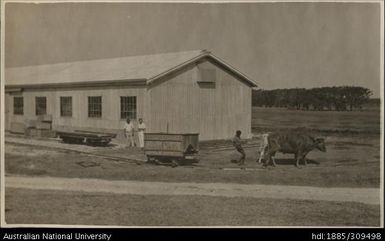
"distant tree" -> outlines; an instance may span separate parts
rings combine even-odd
[[[352,110],[355,108],[361,108],[363,104],[368,102],[372,93],[369,89],[363,87],[351,86],[340,86],[338,87],[335,86],[331,87],[324,87],[308,89],[300,88],[265,90],[254,90],[252,98],[254,106],[273,107],[285,107],[291,109],[304,110],[308,110],[312,109],[317,111],[332,110],[341,111]]]
[[[264,94],[265,92],[261,89],[257,89],[259,90],[252,90],[252,104],[253,106],[257,106],[260,107],[265,105],[263,104],[267,101],[264,100]]]
[[[310,106],[312,106],[314,101],[314,97],[311,95],[311,91],[309,90],[303,89],[301,96],[302,110],[310,110]]]
[[[346,102],[349,107],[349,110],[352,112],[353,108],[357,108],[361,109],[363,104],[367,103],[369,100],[372,93],[369,89],[363,87],[351,86],[346,86],[345,88],[344,86],[344,91],[346,99]]]
[[[339,111],[343,111],[346,110],[346,96],[345,87],[333,87],[329,90],[332,95],[332,99],[335,110]]]
[[[327,105],[328,99],[323,89],[321,88],[314,88],[310,90],[310,92],[312,97],[311,102],[312,100],[313,109],[317,111],[323,111],[325,106]]]

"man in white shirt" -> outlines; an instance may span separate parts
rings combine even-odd
[[[144,134],[146,127],[146,125],[144,124],[142,119],[140,117],[138,127],[138,135],[139,143],[139,147],[143,149],[144,147]]]
[[[134,138],[134,126],[128,117],[124,126],[124,134],[129,146],[132,147],[136,146],[135,145]]]

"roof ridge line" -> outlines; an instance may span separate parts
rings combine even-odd
[[[202,51],[201,49],[201,54],[195,57],[176,66],[152,77],[147,80],[147,84],[151,84],[152,83],[158,79],[183,67],[200,59],[204,57],[209,57],[218,62],[222,65],[229,69],[237,75],[246,80],[256,87],[258,86],[257,82],[253,80],[243,73],[235,68],[231,65],[224,61],[220,58],[216,56],[209,51],[205,49],[203,49]]]
[[[39,67],[57,65],[61,65],[78,63],[82,63],[96,61],[110,60],[117,59],[132,58],[136,57],[153,56],[159,55],[174,54],[180,53],[195,52],[204,52],[211,53],[211,52],[205,49],[198,49],[194,50],[179,51],[171,52],[167,52],[150,54],[130,55],[126,56],[114,57],[101,58],[93,59],[80,60],[61,62],[54,63],[50,63],[31,65],[19,66],[9,67],[5,67],[5,69],[11,69],[35,67]]]
[[[210,54],[211,53],[206,50],[201,50],[201,53],[193,58],[186,61],[174,67],[163,72],[152,77],[147,79],[148,84],[152,83],[155,80],[163,76],[168,74],[169,73],[174,71],[192,62],[193,62],[198,59],[202,58],[202,57],[210,55]]]
[[[222,59],[218,57],[210,52],[209,51],[209,56],[223,64],[227,67],[231,69],[235,72],[242,76],[243,78],[247,79],[251,82],[253,82],[257,87],[258,85],[258,83],[242,72],[237,69],[238,68],[233,67],[233,66]]]

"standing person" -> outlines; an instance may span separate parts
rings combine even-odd
[[[143,149],[144,147],[144,134],[146,127],[146,125],[144,123],[142,118],[139,119],[138,130],[138,135],[139,143],[139,147]]]
[[[236,134],[232,141],[233,143],[233,145],[236,149],[241,155],[241,157],[238,162],[239,165],[245,165],[245,161],[246,155],[243,148],[242,149],[241,137],[240,139],[241,133],[241,131],[237,129]]]
[[[136,146],[135,145],[134,136],[134,126],[132,122],[131,122],[129,118],[128,117],[124,126],[124,134],[129,146],[132,147]]]

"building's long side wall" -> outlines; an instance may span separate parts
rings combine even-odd
[[[251,136],[251,88],[247,85],[221,69],[213,65],[216,70],[216,79],[215,88],[205,85],[198,84],[198,67],[193,67],[166,81],[150,88],[146,92],[146,88],[132,87],[122,87],[59,89],[35,90],[25,90],[20,93],[6,93],[6,107],[9,111],[6,115],[6,130],[9,130],[12,122],[24,123],[29,120],[33,120],[37,118],[35,114],[35,96],[47,96],[47,114],[53,114],[53,128],[59,130],[87,129],[92,130],[121,130],[124,124],[124,120],[120,119],[120,96],[137,96],[137,117],[144,117],[148,132],[159,132],[196,133],[200,133],[200,140],[226,139],[232,137],[237,129],[241,130],[244,138]],[[88,96],[102,96],[102,118],[88,118]],[[60,96],[72,96],[73,108],[72,117],[60,117]],[[24,97],[24,115],[13,115],[13,99],[16,95]]]
[[[251,88],[220,68],[211,64],[211,67],[216,69],[216,81],[215,88],[205,85],[201,85],[197,83],[199,71],[196,66],[158,85],[149,88],[146,109],[147,126],[149,132],[182,132],[190,132],[199,133],[200,140],[226,139],[232,137],[237,129],[241,130],[244,138],[251,137]]]
[[[33,90],[24,90],[23,92],[7,93],[10,97],[6,99],[6,105],[9,110],[8,115],[8,125],[6,129],[10,130],[10,123],[14,122],[23,123],[29,120],[36,120],[35,107],[35,97],[39,96],[43,96],[47,97],[47,114],[53,115],[53,128],[62,130],[87,129],[100,129],[113,130],[122,129],[125,121],[120,118],[120,96],[137,96],[137,117],[143,116],[144,104],[144,98],[145,88],[131,87],[111,87],[103,88],[99,87],[97,88],[65,89]],[[88,96],[102,96],[102,118],[88,118]],[[72,96],[72,117],[60,117],[60,96]],[[13,115],[13,96],[24,96],[24,115]]]

